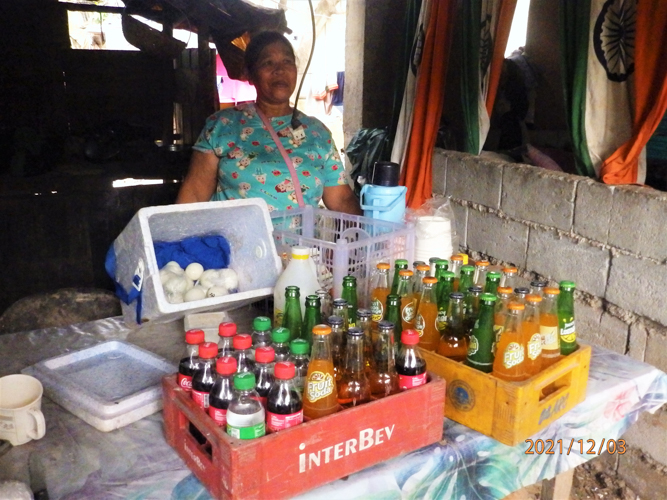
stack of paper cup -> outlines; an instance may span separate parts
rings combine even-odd
[[[416,218],[415,233],[415,260],[421,260],[427,263],[431,257],[438,256],[447,259],[454,253],[453,251],[451,221],[444,217],[436,216],[422,216]]]

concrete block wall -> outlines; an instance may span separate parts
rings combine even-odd
[[[608,186],[584,177],[549,171],[536,167],[487,159],[483,157],[436,149],[433,156],[433,192],[451,197],[461,248],[474,257],[486,257],[494,264],[514,264],[526,281],[537,278],[548,279],[552,284],[569,278],[577,283],[575,310],[578,322],[578,334],[583,341],[610,349],[667,370],[667,193],[634,186]],[[665,413],[661,411],[660,418],[643,418],[627,435],[651,459],[667,465],[667,434],[665,430]],[[633,459],[631,467],[644,461]],[[624,468],[621,456],[619,470]]]

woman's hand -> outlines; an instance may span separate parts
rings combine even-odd
[[[359,201],[352,190],[348,185],[338,185],[336,186],[325,186],[323,190],[323,195],[322,199],[326,207],[330,210],[342,212],[354,215],[363,215],[363,211],[361,210]]]
[[[213,152],[205,153],[194,150],[192,154],[189,170],[181,187],[177,196],[176,203],[188,203],[209,201],[216,190],[218,174],[218,165],[219,159]]]

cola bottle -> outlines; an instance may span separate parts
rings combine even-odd
[[[300,392],[296,388],[293,382],[295,374],[295,367],[293,363],[289,362],[280,362],[275,364],[275,379],[274,383],[269,391],[267,401],[267,430],[270,432],[276,432],[299,424],[303,422],[303,405]]]
[[[215,382],[215,362],[218,352],[218,345],[212,342],[205,342],[199,345],[199,354],[200,362],[192,378],[192,390],[191,392],[192,398],[202,409],[207,410],[209,406],[209,393]]]
[[[255,366],[254,371],[256,379],[256,384],[255,389],[259,395],[260,401],[265,408],[269,391],[274,380],[274,374],[273,376],[275,353],[273,347],[258,347],[255,352]]]
[[[210,392],[208,413],[218,426],[226,428],[226,413],[233,396],[233,377],[236,372],[237,366],[236,358],[231,357],[225,357],[216,359],[216,366],[217,378]]]
[[[237,373],[254,372],[254,363],[251,358],[251,354],[252,340],[250,335],[246,334],[239,334],[233,337],[233,345],[234,351],[232,355],[237,361]]]
[[[402,331],[401,340],[402,345],[396,361],[396,370],[399,380],[399,387],[401,391],[425,384],[427,380],[426,371],[426,362],[416,348],[419,341],[419,333],[415,330],[410,329]]]
[[[224,357],[231,356],[234,351],[233,344],[233,339],[237,333],[237,325],[232,322],[223,322],[219,324],[218,331],[219,338],[218,345],[219,357]]]
[[[199,344],[203,343],[205,339],[205,334],[203,330],[190,330],[185,333],[186,349],[186,356],[180,360],[177,380],[180,387],[186,392],[190,392],[192,387],[192,377],[198,365],[199,360],[198,356]]]

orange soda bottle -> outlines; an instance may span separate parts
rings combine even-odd
[[[454,273],[455,277],[453,287],[453,291],[458,291],[459,287],[460,275],[461,267],[463,266],[463,262],[464,258],[461,254],[455,254],[450,257],[449,269],[448,270]]]
[[[451,292],[449,302],[445,328],[441,333],[441,337],[438,346],[437,353],[455,361],[465,361],[467,357],[468,347],[468,343],[463,321],[463,306],[464,294],[459,292]]]
[[[508,287],[499,287],[497,291],[498,300],[496,301],[494,313],[494,332],[497,344],[504,328],[509,304],[512,298],[513,290]]]
[[[311,356],[305,383],[303,403],[304,417],[311,419],[319,418],[336,412],[340,409],[337,398],[336,385],[330,340],[331,328],[326,325],[317,325],[313,328],[312,335],[313,342]]]
[[[415,329],[419,334],[420,338],[419,343],[420,348],[432,351],[437,349],[440,338],[440,333],[436,325],[438,313],[438,307],[435,284],[439,281],[434,277],[425,277],[423,280],[423,287],[416,318],[415,319]]]
[[[370,307],[372,315],[372,328],[373,330],[377,329],[378,323],[384,319],[386,299],[390,291],[389,278],[389,271],[390,267],[389,263],[382,262],[377,264],[377,273],[371,286],[371,305]]]
[[[403,330],[413,329],[415,316],[417,311],[419,298],[413,293],[412,284],[412,280],[413,272],[410,270],[401,270],[399,273],[399,282],[397,290],[397,295],[399,295],[401,301],[400,308],[401,321]]]
[[[475,263],[475,271],[473,279],[474,285],[484,287],[486,282],[486,277],[490,266],[490,262],[485,260],[481,260],[476,262]]]
[[[502,275],[501,282],[500,286],[509,287],[513,289],[517,286],[516,281],[517,283],[518,269],[515,267],[506,267],[502,269]]]
[[[538,373],[542,368],[542,338],[540,332],[540,305],[542,301],[542,296],[530,294],[525,297],[525,310],[522,327],[526,343],[526,370],[529,377]]]
[[[498,342],[494,361],[492,374],[498,378],[509,381],[521,381],[527,379],[528,375],[526,371],[526,349],[525,340],[522,329],[522,322],[525,305],[515,302],[510,302],[504,328]]]
[[[560,292],[559,288],[549,287],[545,287],[543,298],[540,308],[540,332],[542,339],[542,369],[552,365],[560,359],[560,340],[558,328],[559,328],[557,303]]]

